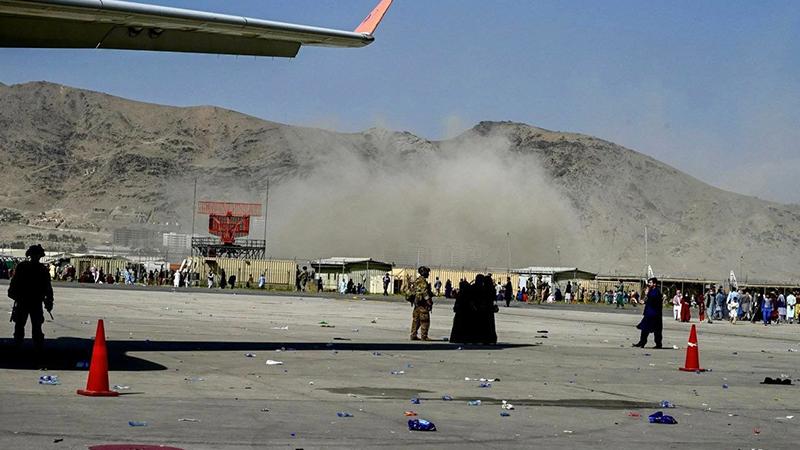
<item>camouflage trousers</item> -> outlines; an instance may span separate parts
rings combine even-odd
[[[420,329],[421,339],[426,340],[428,337],[428,332],[430,324],[430,311],[424,307],[417,306],[413,308],[411,330],[411,338],[413,339],[417,338],[417,331]]]

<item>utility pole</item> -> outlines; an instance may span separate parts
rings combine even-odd
[[[267,213],[269,210],[269,178],[267,178],[267,189],[264,193],[264,256],[267,257]]]
[[[644,235],[645,245],[645,273],[647,273],[647,269],[649,265],[648,262],[648,235],[647,226],[645,225]]]
[[[197,177],[195,177],[194,182],[194,191],[192,209],[192,221],[191,236],[190,241],[193,237],[194,239],[195,229],[196,210],[197,204]]]
[[[510,277],[511,255],[510,236],[510,232],[506,232],[507,238],[507,272]]]

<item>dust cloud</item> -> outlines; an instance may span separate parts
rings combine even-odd
[[[381,130],[371,130],[371,150],[365,151],[357,146],[341,145],[332,148],[330,142],[309,142],[308,137],[297,143],[289,143],[291,149],[304,148],[299,156],[303,162],[297,174],[270,185],[268,221],[269,256],[304,259],[334,256],[364,256],[394,263],[476,267],[507,267],[510,243],[510,266],[557,265],[560,256],[573,252],[578,244],[568,236],[578,235],[574,225],[576,214],[565,199],[556,191],[533,155],[522,155],[510,152],[508,141],[503,138],[472,137],[410,147],[407,141],[396,139],[398,135]],[[260,194],[250,193],[250,199],[258,199]]]

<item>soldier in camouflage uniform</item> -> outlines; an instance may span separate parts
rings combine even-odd
[[[17,267],[8,289],[8,296],[14,300],[11,320],[15,322],[14,337],[16,345],[20,346],[23,344],[26,322],[30,316],[33,340],[36,348],[40,350],[44,347],[44,335],[42,331],[44,320],[43,306],[49,313],[53,308],[53,292],[49,274],[44,265],[40,263],[40,259],[46,255],[43,249],[39,244],[31,246],[25,254],[29,259],[20,263]]]
[[[429,340],[428,336],[428,332],[430,324],[430,314],[433,304],[431,286],[427,279],[431,270],[423,265],[418,270],[419,275],[414,282],[412,286],[413,302],[414,309],[412,315],[411,336],[411,340],[417,340],[421,339],[417,335],[417,331],[420,330],[422,340]]]

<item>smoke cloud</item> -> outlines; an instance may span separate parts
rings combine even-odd
[[[558,236],[575,235],[574,212],[555,190],[534,156],[511,153],[506,139],[475,137],[431,144],[424,141],[412,149],[396,134],[382,130],[371,130],[367,133],[375,149],[366,152],[347,146],[330,147],[323,133],[318,142],[310,142],[305,134],[302,142],[289,142],[289,148],[325,149],[321,151],[308,150],[299,156],[304,161],[298,174],[270,187],[269,214],[269,256],[307,258],[334,256],[365,256],[396,263],[482,267],[506,267],[510,261],[511,266],[556,264],[560,254],[567,254],[577,249],[574,241],[559,242]]]

